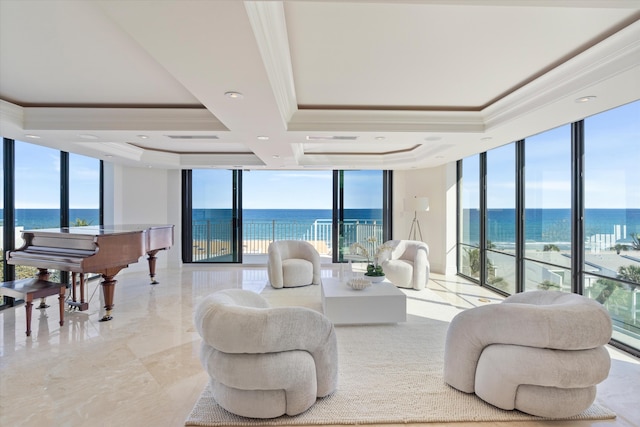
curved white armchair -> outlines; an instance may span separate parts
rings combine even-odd
[[[203,341],[201,345],[200,360],[210,377],[210,386],[214,398],[219,405],[231,413],[251,418],[271,418],[283,415],[295,415],[304,412],[314,404],[317,398],[329,395],[336,389],[338,378],[338,364],[337,341],[332,322],[319,312],[304,307],[271,307],[263,297],[253,292],[240,289],[227,289],[207,296],[197,305],[194,317],[195,326]]]
[[[320,257],[316,249],[309,243],[305,241],[293,240],[282,240],[273,242],[269,245],[268,252],[268,276],[271,286],[276,288],[306,286],[312,284],[320,284]]]
[[[511,295],[500,303],[481,306],[465,310],[455,316],[449,326],[445,346],[444,381],[464,393],[474,393],[486,402],[505,410],[517,410],[541,417],[569,417],[579,414],[591,405],[596,395],[596,385],[607,378],[610,367],[610,357],[604,346],[611,338],[612,324],[609,314],[600,303],[580,295],[555,291],[530,291]]]
[[[382,252],[378,258],[378,264],[382,266],[384,272],[387,279],[397,287],[418,289],[424,289],[429,279],[430,267],[428,257],[429,253],[429,249],[427,244],[421,241],[407,240],[391,240],[384,243],[385,246],[391,247],[391,249]]]

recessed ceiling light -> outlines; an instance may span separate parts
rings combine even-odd
[[[430,136],[425,138],[426,141],[438,141],[442,139],[442,137],[438,136]]]
[[[234,99],[241,99],[243,98],[243,94],[239,92],[233,91],[229,91],[224,94],[227,98]]]
[[[113,155],[108,154],[104,156],[107,158],[113,158]]]
[[[481,138],[481,141],[489,141],[493,138],[491,137],[485,137]]]
[[[281,157],[278,155],[273,155],[272,158],[277,159]]]
[[[99,138],[95,135],[89,134],[79,134],[78,136],[83,139],[92,140],[96,140]]]
[[[41,137],[37,135],[31,134],[26,134],[25,137],[33,139],[40,139]]]
[[[143,139],[147,139],[150,137],[147,135],[137,135],[138,138]]]
[[[592,101],[596,99],[596,96],[585,96],[575,99],[576,104],[577,103],[586,103]]]
[[[269,137],[267,136],[257,136],[258,141],[259,140],[264,140],[262,141],[269,140]]]
[[[374,140],[381,141],[387,139],[383,136],[379,136],[374,138],[376,139]]]

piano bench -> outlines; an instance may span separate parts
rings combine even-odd
[[[26,311],[26,335],[31,336],[31,320],[33,300],[39,298],[43,298],[48,296],[59,295],[60,326],[64,325],[64,305],[66,290],[65,284],[46,281],[34,278],[28,279],[21,279],[13,281],[2,282],[0,286],[0,296],[6,296],[18,299],[24,299]]]

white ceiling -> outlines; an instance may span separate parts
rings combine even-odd
[[[4,136],[119,163],[167,168],[193,168],[204,167],[268,169],[328,168],[399,169],[432,167],[640,99],[640,0],[556,0],[274,1],[130,0],[126,1],[70,0],[0,0],[0,133]],[[224,95],[231,90],[243,93],[242,99],[230,99]],[[574,102],[581,96],[597,96],[591,103]]]

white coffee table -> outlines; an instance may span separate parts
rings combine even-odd
[[[322,278],[321,286],[323,310],[325,315],[335,324],[373,324],[406,322],[406,295],[391,283],[386,281],[374,284],[362,290],[355,290],[349,287],[346,282],[336,278]]]

